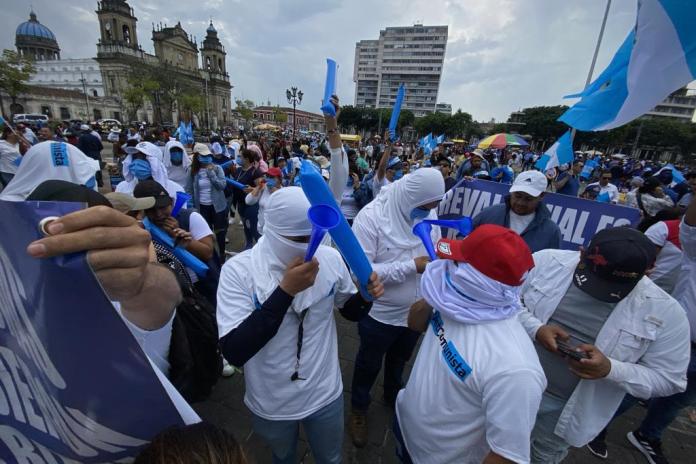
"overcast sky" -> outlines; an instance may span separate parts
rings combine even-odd
[[[505,120],[511,112],[525,107],[565,103],[561,96],[583,89],[607,0],[190,0],[129,0],[138,18],[138,40],[146,51],[153,52],[151,37],[152,23],[161,21],[173,26],[179,19],[186,31],[196,36],[200,45],[211,16],[227,52],[227,67],[233,87],[233,98],[251,99],[258,103],[285,104],[285,89],[294,84],[306,93],[301,109],[318,112],[323,88],[326,57],[334,57],[340,65],[338,91],[343,104],[352,104],[354,99],[353,66],[355,43],[363,39],[378,39],[380,30],[388,26],[406,26],[418,22],[428,25],[449,25],[449,34],[439,99],[472,114],[478,121]],[[98,32],[95,0],[31,0],[39,21],[51,29],[57,37],[63,58],[95,57]],[[635,22],[635,0],[613,2],[595,73],[602,71]],[[29,1],[4,0],[0,26],[0,46],[13,49],[16,26],[29,17]]]

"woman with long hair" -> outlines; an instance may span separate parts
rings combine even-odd
[[[227,204],[224,193],[226,183],[223,168],[213,163],[213,155],[205,144],[196,143],[193,150],[194,154],[191,166],[191,170],[187,185],[186,190],[192,197],[194,207],[199,211],[215,234],[219,252],[220,260],[224,262],[225,254],[225,240],[228,226],[227,217]]]
[[[260,237],[257,227],[259,204],[251,205],[247,205],[245,201],[246,194],[251,193],[256,185],[256,180],[264,175],[258,168],[259,156],[257,151],[245,148],[241,150],[240,154],[236,159],[236,164],[233,175],[234,179],[247,186],[243,191],[235,188],[233,194],[233,202],[242,219],[245,237],[245,250],[251,248]]]
[[[0,142],[0,187],[4,188],[14,176],[21,160],[22,153],[28,149],[30,145],[21,139],[8,125],[4,125]]]

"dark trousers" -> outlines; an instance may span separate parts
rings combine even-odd
[[[410,358],[417,343],[419,334],[406,327],[388,325],[375,320],[368,315],[359,321],[358,325],[360,340],[360,347],[356,358],[352,384],[352,408],[361,411],[366,411],[370,403],[370,391],[382,367],[382,361],[384,358],[384,399],[389,404],[393,404],[399,390],[403,387],[402,376],[405,364]]]
[[[245,238],[245,250],[251,249],[256,241],[260,238],[260,234],[258,232],[258,217],[259,209],[258,205],[238,205],[238,211],[241,217],[243,225]]]
[[[227,209],[217,213],[213,205],[203,205],[201,204],[199,209],[201,214],[213,231],[216,237],[216,241],[221,262],[224,262],[225,256],[225,242],[228,226]]]

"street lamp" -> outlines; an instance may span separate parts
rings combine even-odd
[[[289,103],[293,104],[293,140],[295,139],[296,129],[296,106],[301,104],[302,98],[304,93],[296,87],[292,87],[286,90],[286,97]]]

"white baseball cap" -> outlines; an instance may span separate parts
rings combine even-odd
[[[510,189],[510,193],[517,192],[524,192],[536,198],[546,191],[548,183],[546,176],[541,172],[532,170],[523,172],[518,175]]]
[[[149,157],[154,157],[161,160],[162,156],[162,152],[159,147],[150,142],[140,142],[134,147],[136,151],[140,152],[144,154]]]

